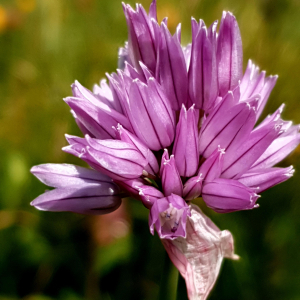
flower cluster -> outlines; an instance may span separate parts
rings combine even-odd
[[[93,169],[88,169],[71,165],[46,164],[33,167],[31,172],[46,184],[54,188],[35,199],[31,204],[40,210],[67,211],[88,214],[101,214],[111,212],[119,207],[122,198],[129,195],[141,201],[150,210],[149,223],[151,234],[155,228],[160,237],[171,242],[165,242],[167,251],[178,238],[186,238],[186,243],[194,238],[187,236],[187,224],[193,220],[192,215],[203,213],[189,205],[194,198],[202,197],[207,206],[217,212],[224,213],[255,208],[259,193],[290,178],[294,171],[293,167],[279,168],[273,166],[289,154],[299,143],[299,127],[281,119],[283,106],[256,125],[278,76],[268,76],[250,61],[244,74],[242,68],[242,45],[239,28],[235,17],[229,12],[224,12],[217,32],[217,21],[208,28],[202,20],[192,19],[192,43],[181,47],[181,28],[179,24],[174,35],[169,32],[166,18],[159,25],[156,14],[156,4],[153,0],[148,15],[140,4],[135,9],[123,3],[129,33],[128,42],[120,51],[117,73],[107,74],[108,82],[103,80],[90,91],[76,81],[72,86],[73,95],[65,99],[84,137],[65,136],[69,144],[63,150],[80,158]],[[231,252],[226,256],[233,257],[233,246]],[[208,232],[205,226],[200,226],[204,232]],[[232,236],[225,241],[232,241]]]

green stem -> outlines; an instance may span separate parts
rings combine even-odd
[[[178,275],[178,271],[169,258],[167,252],[165,252],[164,267],[163,269],[161,281],[159,295],[159,300],[176,300]]]

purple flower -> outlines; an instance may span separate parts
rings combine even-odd
[[[159,56],[158,61],[158,71],[159,81],[163,88],[174,110],[179,110],[182,105],[187,105],[188,101],[188,77],[186,64],[184,55],[182,47],[180,45],[180,27],[177,27],[177,33],[173,36],[171,35],[165,23],[161,23],[161,36],[158,53]]]
[[[179,174],[184,177],[190,177],[195,174],[198,168],[199,160],[200,157],[199,152],[198,127],[197,129],[198,118],[197,113],[199,114],[199,112],[195,110],[193,105],[187,112],[184,104],[181,109],[179,119],[176,130],[176,134],[173,148],[173,152]]]
[[[274,141],[283,133],[282,127],[283,123],[280,119],[268,123],[255,130],[253,130],[243,144],[233,147],[226,152],[226,157],[224,157],[224,162],[221,177],[228,178],[238,178],[249,169],[255,163],[271,144]]]
[[[158,150],[171,145],[173,141],[175,133],[175,126],[174,113],[172,112],[170,104],[165,97],[160,89],[159,85],[156,83],[154,78],[150,78],[146,84],[137,79],[132,80],[126,87],[128,91],[128,98],[125,105],[127,114],[129,118],[136,136],[152,150]]]
[[[294,171],[293,166],[289,166],[291,167],[283,168],[275,168],[263,169],[255,171],[255,170],[251,171],[251,169],[240,177],[238,181],[249,187],[257,188],[257,192],[261,192],[273,186],[285,181],[291,177],[293,176]]]
[[[161,164],[160,174],[162,185],[163,190],[165,195],[168,196],[172,194],[176,194],[180,196],[182,196],[183,188],[181,179],[175,162],[174,155],[171,155],[171,157],[169,157],[167,149],[166,148],[162,157]]]
[[[186,226],[187,216],[190,216],[190,211],[189,207],[186,203],[181,197],[177,195],[171,194],[170,196],[163,198],[157,199],[152,206],[150,210],[149,221],[150,230],[153,235],[154,233],[154,225],[158,232],[160,237],[164,239],[164,238],[173,239],[177,237],[186,237]]]
[[[118,140],[102,140],[94,139],[86,135],[85,139],[76,138],[80,143],[73,144],[72,139],[68,139],[70,143],[70,146],[64,147],[64,151],[72,154],[84,160],[97,170],[116,180],[124,180],[137,178],[141,176],[145,167],[148,163],[147,161],[140,151],[134,145]]]
[[[203,196],[204,201],[212,208],[219,212],[228,212],[256,207],[254,191],[259,192],[285,180],[292,175],[292,169],[279,169],[273,167],[296,148],[300,140],[299,127],[280,119],[283,106],[255,127],[257,121],[277,80],[277,76],[266,77],[250,60],[243,76],[242,71],[242,46],[240,32],[235,18],[230,12],[224,12],[218,33],[216,21],[208,28],[201,19],[198,23],[192,18],[192,43],[185,47],[181,47],[181,26],[177,27],[176,33],[172,36],[167,27],[166,18],[159,26],[156,15],[156,2],[153,1],[148,15],[141,5],[137,5],[135,10],[125,3],[123,6],[129,31],[128,42],[119,52],[119,68],[115,73],[107,74],[109,82],[101,80],[99,85],[95,85],[92,92],[85,88],[76,81],[72,86],[73,96],[64,99],[71,108],[75,120],[85,137],[66,136],[69,143],[63,150],[82,159],[93,169],[113,179],[122,190],[122,195],[130,194],[143,201],[146,207],[150,208],[160,199],[175,195],[182,197],[187,203],[197,197]],[[228,192],[225,196],[216,190],[212,195],[212,189],[220,187]],[[64,182],[63,189],[72,185],[68,182]],[[50,172],[46,183],[55,175]],[[220,202],[222,196],[225,200]]]
[[[224,99],[212,112],[204,122],[200,132],[200,153],[205,157],[207,157],[219,146],[228,150],[228,148],[239,147],[250,133],[255,123],[255,112],[257,104],[257,99],[249,99],[249,101],[244,101],[231,106],[229,102],[233,102],[234,96],[230,91]]]
[[[52,187],[57,188],[46,192],[35,199],[31,204],[40,210],[59,211],[69,211],[84,214],[104,214],[109,213],[117,209],[121,205],[120,189],[112,180],[112,179],[96,171],[77,166],[64,164],[46,164],[33,167],[31,171],[35,176],[45,184]]]
[[[228,91],[234,89],[237,85],[242,76],[242,61],[243,57],[242,48],[242,42],[238,25],[236,20],[234,16],[229,12],[224,12],[221,20],[219,33],[217,41],[217,57],[218,71],[219,93],[221,97],[225,96]]]
[[[151,150],[142,143],[136,136],[125,129],[119,124],[118,125],[117,130],[119,139],[130,144],[131,144],[137,148],[148,162],[148,164],[145,168],[146,171],[153,175],[157,174],[159,170],[159,168],[157,160],[155,156]]]
[[[225,151],[219,147],[203,162],[199,169],[198,175],[189,179],[184,185],[183,190],[183,195],[186,200],[193,200],[201,195],[203,182],[208,182],[212,181],[220,176],[222,170]]]
[[[158,39],[155,28],[157,19],[156,12],[156,1],[153,1],[150,7],[149,14],[148,16],[146,12],[143,7],[139,4],[136,5],[136,11],[133,10],[130,5],[123,3],[123,8],[125,15],[127,23],[128,29],[128,53],[129,57],[132,62],[134,67],[139,69],[139,61],[143,61],[146,66],[153,72],[155,72],[157,56],[157,47]]]
[[[131,196],[141,201],[149,211],[149,225],[152,235],[155,229],[163,242],[170,257],[186,280],[190,299],[205,299],[216,279],[223,256],[234,258],[232,237],[229,232],[222,232],[189,201],[201,196],[207,206],[219,213],[224,213],[255,208],[261,192],[290,178],[294,171],[293,167],[281,168],[274,167],[297,147],[300,141],[299,126],[283,120],[281,114],[284,106],[265,118],[260,124],[256,124],[276,82],[277,76],[266,77],[266,71],[260,72],[250,59],[244,74],[242,68],[242,42],[237,20],[230,12],[223,12],[219,32],[217,32],[217,21],[207,28],[204,21],[192,19],[192,42],[186,46],[181,46],[181,28],[179,24],[174,35],[169,32],[166,18],[158,25],[156,14],[156,1],[153,0],[148,14],[139,3],[135,10],[125,3],[123,7],[128,27],[128,42],[118,52],[118,68],[115,73],[107,74],[108,83],[104,79],[90,91],[76,81],[72,86],[73,95],[65,99],[84,137],[65,135],[69,144],[63,150],[81,159],[89,165],[90,169],[67,165],[41,165],[32,168],[32,173],[46,184],[54,188],[35,199],[32,203],[37,209],[55,211],[70,211],[82,213],[106,213],[114,210],[121,204],[121,197]],[[203,254],[203,260],[198,258],[196,250]]]
[[[258,105],[256,116],[257,120],[259,118],[264,108],[270,94],[276,83],[278,76],[270,76],[265,78],[266,71],[259,73],[259,68],[253,64],[251,60],[249,60],[245,73],[241,81],[240,85],[241,99],[246,99],[251,97],[257,94],[261,95]]]
[[[192,39],[191,54],[189,70],[189,95],[192,103],[194,103],[196,108],[201,109],[208,112],[214,105],[218,95],[217,61],[216,58],[217,37],[216,32],[217,22],[213,23],[208,30],[201,19],[198,24],[196,20],[192,18]]]
[[[213,209],[217,212],[223,213],[236,211],[241,210],[246,210],[251,209],[257,207],[256,202],[259,196],[254,192],[256,188],[250,188],[244,185],[238,181],[230,179],[218,178],[210,182],[205,183],[202,190],[202,196],[207,206]]]

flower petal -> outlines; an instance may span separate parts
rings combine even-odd
[[[192,18],[192,32],[193,40],[191,50],[191,56],[189,70],[189,93],[192,103],[195,103],[195,108],[207,111],[214,106],[214,103],[218,95],[217,74],[216,57],[216,24],[214,23],[209,30],[209,34],[204,23],[201,19],[198,24],[195,19]]]
[[[160,174],[164,193],[167,196],[171,195],[172,193],[177,195],[182,196],[183,190],[182,182],[175,162],[174,155],[171,155],[170,159],[169,157],[167,149],[165,149],[161,162]]]
[[[238,178],[249,169],[253,164],[265,151],[274,140],[281,134],[282,123],[281,119],[274,122],[271,122],[260,128],[252,131],[248,139],[244,141],[244,143],[234,149],[236,151],[227,151],[224,158],[223,169],[221,177],[226,178]]]
[[[53,211],[68,211],[83,214],[104,214],[109,213],[117,209],[121,203],[121,199],[118,195],[119,191],[118,187],[112,183],[102,182],[104,183],[92,184],[85,184],[81,185],[55,189],[44,193],[31,202],[31,205],[40,210]]]
[[[242,77],[242,67],[243,57],[242,46],[242,42],[239,29],[238,24],[234,16],[229,12],[223,12],[218,38],[217,51],[218,72],[219,90],[219,95],[223,97],[227,92],[237,86],[239,81]]]
[[[298,134],[293,134],[285,136],[280,136],[271,143],[270,145],[264,152],[255,162],[252,166],[250,170],[258,170],[264,168],[268,168],[273,166],[278,163],[291,153],[299,144],[300,142],[300,134],[296,133]]]
[[[129,56],[134,65],[134,67],[140,70],[139,61],[141,61],[153,72],[155,72],[156,62],[156,38],[154,35],[154,31],[152,28],[151,17],[155,14],[156,6],[152,4],[148,17],[143,7],[139,4],[137,4],[137,8],[135,12],[130,5],[123,3],[123,7],[127,23],[128,29],[128,46]]]
[[[109,176],[114,179],[119,180],[124,180],[137,178],[141,176],[145,167],[148,163],[147,161],[137,148],[125,142],[117,140],[99,140],[93,139],[86,135],[86,139],[89,145],[86,149],[87,152],[90,157],[95,160],[97,169],[99,171]]]
[[[232,144],[238,144],[237,147],[245,140],[252,130],[255,123],[255,107],[257,102],[255,98],[253,102],[247,102],[239,103],[223,113],[221,117],[219,113],[216,113],[209,125],[206,126],[205,129],[201,130],[200,137],[200,153],[206,158],[219,146],[226,149],[228,147]]]
[[[136,79],[130,83],[128,103],[127,104],[127,111],[133,128],[135,133],[140,140],[152,150],[158,150],[169,146],[173,141],[175,135],[174,116],[171,110],[170,104],[166,103],[157,89],[157,86],[154,78],[150,78],[147,85]]]
[[[170,196],[163,198],[157,199],[153,204],[150,210],[149,218],[149,222],[150,232],[154,235],[154,226],[161,239],[170,239],[172,240],[178,237],[186,237],[186,224],[187,216],[190,216],[190,211],[189,207],[186,203],[181,197],[177,195],[171,194]]]
[[[242,175],[242,177],[237,180],[246,186],[253,188],[257,188],[257,192],[261,193],[262,192],[276,185],[285,181],[291,177],[293,176],[294,171],[293,166],[291,166],[287,168],[271,168],[254,171],[250,170],[246,173]]]
[[[148,162],[148,164],[145,168],[146,171],[153,175],[157,174],[159,170],[159,168],[158,163],[156,158],[152,151],[147,147],[134,135],[125,129],[119,124],[118,124],[117,128],[118,134],[121,140],[130,144],[131,144],[137,148]]]
[[[80,185],[86,183],[95,183],[104,182],[111,183],[113,182],[111,178],[103,174],[93,170],[78,166],[69,164],[42,164],[31,168],[31,173],[37,177],[40,181],[49,186],[57,188],[63,188],[67,186]]]
[[[259,196],[251,189],[245,186],[241,183],[235,180],[230,179],[218,178],[211,182],[204,183],[202,190],[202,195],[203,199],[207,205],[215,211],[221,213],[227,213],[235,211],[252,209],[258,207],[255,203]]]
[[[161,26],[162,30],[162,35],[160,40],[159,51],[158,69],[159,71],[159,81],[165,92],[170,101],[171,105],[174,110],[180,110],[182,104],[187,105],[188,99],[188,81],[187,70],[184,55],[179,41],[176,35],[172,36],[169,31],[166,25],[162,22]]]
[[[199,162],[199,148],[197,120],[196,112],[193,105],[187,112],[185,107],[183,105],[180,114],[179,121],[176,127],[176,134],[173,148],[173,152],[179,174],[184,177],[188,177],[193,176],[196,172],[198,168]]]

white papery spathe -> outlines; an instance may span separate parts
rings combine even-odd
[[[205,216],[198,206],[192,204],[190,207],[192,216],[188,218],[186,225],[186,238],[179,237],[173,240],[162,239],[162,242],[171,260],[184,278],[186,282],[187,289],[189,300],[204,300],[208,298],[209,293],[213,287],[219,273],[222,261],[224,257],[236,260],[240,257],[234,254],[234,244],[232,234],[227,230],[222,231],[206,216]]]

